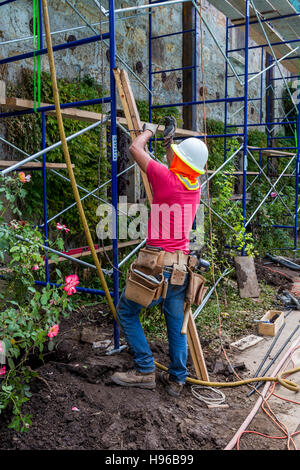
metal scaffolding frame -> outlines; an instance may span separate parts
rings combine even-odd
[[[152,93],[149,97],[150,114],[153,109],[186,106],[224,105],[224,135],[206,135],[207,139],[224,137],[224,163],[203,183],[202,187],[231,161],[236,152],[232,156],[228,155],[227,142],[228,137],[242,137],[243,165],[242,173],[243,183],[242,206],[244,228],[246,228],[267,199],[268,195],[274,190],[290,165],[294,163],[295,167],[292,172],[295,181],[296,195],[293,214],[289,213],[293,220],[290,224],[272,226],[294,230],[294,243],[292,247],[277,247],[273,249],[293,250],[295,258],[298,249],[297,234],[298,229],[299,195],[299,153],[300,145],[299,116],[299,103],[296,107],[297,111],[297,121],[289,120],[289,113],[274,122],[270,121],[270,100],[268,104],[268,112],[263,120],[263,101],[264,97],[263,76],[268,80],[266,91],[274,87],[274,81],[271,77],[270,72],[272,68],[277,68],[280,76],[275,80],[281,80],[292,99],[287,81],[293,78],[300,79],[300,73],[286,78],[280,66],[284,65],[286,60],[293,60],[299,62],[300,38],[296,33],[297,29],[293,30],[293,35],[289,30],[289,37],[285,40],[276,41],[268,37],[270,25],[275,29],[281,19],[281,30],[283,19],[288,23],[294,20],[299,20],[297,24],[300,29],[300,11],[285,14],[281,11],[288,2],[284,0],[280,11],[273,7],[275,11],[270,12],[272,1],[258,0],[238,0],[233,2],[218,0],[209,1],[226,16],[226,36],[225,49],[221,46],[204,17],[198,4],[192,0],[195,11],[198,15],[203,26],[211,36],[225,60],[225,96],[220,98],[198,100],[196,91],[192,101],[181,103],[176,102],[162,105],[153,104],[155,94],[152,87],[151,54],[151,41],[160,37],[166,37],[166,35],[151,37],[152,23],[152,17],[148,18],[150,22],[149,35],[149,82]],[[264,197],[252,214],[247,213],[247,190],[257,179],[262,183],[262,178],[266,179],[271,188]],[[291,146],[278,148],[270,145],[270,136],[274,128],[278,128],[283,125],[288,125],[292,128],[296,125],[296,144]],[[264,148],[248,148],[248,130],[252,128],[261,128],[266,130],[268,137],[268,145]],[[289,158],[289,162],[281,173],[273,180],[269,174],[269,158]],[[238,48],[230,48],[230,33],[232,29],[244,27],[245,43]],[[249,70],[249,55],[250,51],[260,51],[261,55],[260,70],[255,72]],[[232,53],[241,52],[242,50],[245,60],[244,72],[239,73],[233,68]],[[250,45],[250,27],[256,24],[260,27],[263,42],[255,45]],[[236,80],[243,88],[242,96],[229,96],[229,80]],[[258,103],[259,122],[250,122],[248,106],[250,102],[255,107]],[[255,80],[259,80],[260,97],[256,98],[250,97],[249,83]],[[248,166],[248,157],[256,164],[258,173],[249,185]],[[190,67],[194,72],[194,91],[197,90],[197,54],[195,50],[194,57],[194,62]],[[274,48],[285,44],[289,50],[280,57],[274,52]],[[229,106],[239,102],[243,105],[229,117]],[[229,227],[228,222],[210,207],[211,211],[224,223]],[[265,50],[270,53],[268,66],[264,66]],[[241,121],[230,122],[235,115],[243,113]],[[267,164],[263,163],[262,155],[266,152],[270,152],[271,157],[267,157]],[[287,207],[279,192],[278,198],[286,209]],[[273,150],[283,151],[283,155],[274,155]],[[259,162],[253,155],[253,151],[259,152]],[[168,72],[172,70],[165,69],[155,73]],[[196,43],[197,27],[195,26],[194,34]],[[287,150],[291,152],[290,156],[284,155]],[[243,132],[229,131],[236,128]],[[230,24],[232,17],[237,20]],[[245,255],[245,246],[241,253]],[[263,10],[267,10],[265,18]],[[287,9],[294,9],[291,5]],[[269,29],[266,31],[267,24]],[[279,100],[282,98],[273,98]]]
[[[274,123],[270,118],[270,107],[265,120],[263,120],[263,76],[269,80],[267,89],[274,87],[274,82],[269,71],[274,67],[280,70],[280,78],[286,86],[288,78],[299,78],[299,74],[286,78],[280,67],[287,60],[299,60],[299,55],[295,55],[300,46],[299,37],[282,40],[282,44],[291,45],[291,49],[278,58],[273,49],[279,43],[270,38],[264,28],[270,21],[275,29],[278,18],[290,20],[299,16],[299,12],[286,15],[278,13],[270,18],[263,15],[258,6],[265,0],[240,0],[234,3],[243,4],[244,12],[238,12],[229,1],[214,0],[210,2],[227,16],[226,23],[226,40],[225,49],[219,42],[195,1],[191,0],[194,8],[194,27],[188,33],[194,35],[194,61],[188,68],[192,70],[194,76],[193,89],[193,100],[189,102],[179,102],[160,105],[155,104],[155,91],[153,85],[153,75],[158,72],[152,70],[152,42],[159,38],[185,34],[188,31],[176,31],[172,33],[153,36],[152,32],[153,12],[155,8],[166,8],[175,4],[181,4],[190,0],[152,1],[148,4],[119,9],[115,9],[114,0],[109,0],[109,9],[105,10],[98,1],[94,0],[109,24],[109,32],[101,34],[95,29],[100,23],[90,24],[70,1],[66,2],[82,20],[85,25],[51,33],[56,34],[67,31],[87,28],[94,32],[92,36],[53,46],[54,52],[101,41],[109,47],[110,67],[110,96],[97,99],[61,104],[61,109],[97,104],[106,104],[110,106],[110,112],[106,119],[110,119],[111,135],[111,179],[99,187],[112,183],[112,199],[111,203],[118,214],[117,178],[133,167],[133,164],[117,175],[117,136],[116,129],[118,125],[124,129],[116,120],[116,92],[113,71],[117,58],[133,74],[148,92],[149,100],[149,117],[151,122],[153,109],[162,108],[192,106],[196,108],[208,105],[217,105],[224,106],[224,135],[207,135],[207,139],[220,137],[224,139],[224,163],[202,183],[203,187],[232,161],[238,151],[243,151],[243,167],[242,171],[243,187],[242,201],[243,215],[243,222],[245,229],[264,203],[268,196],[285,174],[286,169],[294,162],[295,167],[292,173],[295,183],[296,190],[295,211],[293,215],[293,223],[284,227],[294,230],[294,247],[278,247],[278,249],[292,249],[296,255],[298,249],[297,236],[298,227],[299,195],[300,124],[299,115],[300,105],[297,103],[297,121],[289,121],[290,126],[296,125],[297,144],[280,149],[293,151],[288,163],[274,182],[268,174],[268,162],[263,164],[262,157],[265,151],[279,150],[270,146],[272,127],[282,126],[287,116]],[[119,16],[122,12],[127,13],[135,10],[135,15],[146,14],[149,19],[149,63],[148,84],[143,83],[117,53],[115,35],[115,21],[125,21],[133,16]],[[211,36],[225,62],[225,97],[207,100],[197,99],[198,89],[198,59],[197,54],[198,34],[197,29],[199,21]],[[16,170],[26,162],[35,161],[42,157],[44,221],[40,228],[43,229],[45,242],[43,247],[46,251],[51,251],[47,244],[49,220],[47,214],[46,153],[61,145],[60,141],[46,148],[46,112],[55,110],[53,104],[35,109],[18,110],[0,113],[0,117],[18,116],[39,112],[42,116],[42,150],[32,155],[27,155],[23,150],[15,148],[26,158],[1,172],[5,174]],[[247,171],[248,157],[258,166],[258,173],[250,183],[250,187],[258,178],[259,184],[264,176],[267,180],[271,188],[252,214],[248,214],[246,197],[249,186]],[[111,293],[116,306],[118,301],[119,291],[119,267],[129,260],[145,242],[145,239],[120,262],[118,255],[118,238],[116,233],[113,242],[113,269],[107,272],[113,276],[113,289]],[[268,132],[268,148],[248,148],[247,137],[249,128],[260,126]],[[47,50],[43,45],[43,27],[40,29],[40,50],[24,53],[1,59],[0,64],[7,64],[46,54]],[[239,49],[231,49],[229,42],[230,31],[241,26],[245,27],[245,44]],[[249,27],[255,23],[260,26],[265,42],[261,44],[249,45]],[[251,50],[261,51],[261,70],[252,73],[249,69],[249,54]],[[243,74],[238,74],[230,55],[241,50],[245,53],[245,65]],[[260,119],[258,123],[248,123],[248,104],[251,103],[258,104]],[[227,139],[231,137],[241,137],[243,144],[233,155],[228,155]],[[229,88],[228,84],[230,79],[236,80],[243,89],[243,96],[229,96]],[[255,79],[260,81],[260,97],[256,99],[250,98],[249,83]],[[226,2],[226,8],[232,7],[238,13],[236,24],[229,24],[230,18],[223,9]],[[66,139],[70,140],[102,124],[105,120],[94,123]],[[94,268],[95,266],[63,253],[56,253],[74,262]],[[103,295],[102,289],[76,288],[80,292]],[[85,193],[82,199],[91,196],[99,198],[95,194],[99,188],[90,191],[81,186],[77,186]],[[42,285],[49,283],[49,272],[48,259],[46,255],[45,269],[46,273],[46,281],[35,281]],[[271,51],[270,63],[265,68],[263,62],[265,50]],[[230,116],[228,108],[234,103],[241,103],[241,107]],[[115,349],[119,349],[119,332],[115,323]],[[233,123],[229,120],[242,112],[242,123]],[[212,212],[224,223],[231,228],[227,221],[211,208]],[[176,69],[164,68],[158,73],[169,73]],[[13,2],[18,0],[8,0],[0,2],[0,6]],[[259,151],[259,162],[253,155],[253,151]],[[40,1],[40,24],[43,25],[42,16],[41,0]],[[0,42],[4,46],[17,40]],[[64,179],[70,181],[58,172],[51,170]],[[256,14],[256,19],[250,15],[250,9]],[[230,132],[236,126],[243,130]],[[117,231],[117,214],[114,226]],[[183,70],[188,67],[182,67],[175,70]],[[10,143],[1,138],[2,142]]]

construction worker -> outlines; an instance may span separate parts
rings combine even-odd
[[[164,144],[169,168],[153,159],[145,149],[149,139],[155,135],[157,126],[152,124],[145,125],[143,131],[132,143],[129,150],[142,171],[146,173],[152,188],[153,200],[148,225],[148,234],[146,242],[146,249],[142,250],[141,263],[136,265],[139,269],[134,272],[138,273],[146,266],[144,273],[157,273],[154,268],[149,272],[149,266],[161,267],[161,273],[168,290],[151,302],[148,308],[161,304],[165,316],[168,335],[170,364],[167,372],[161,372],[160,377],[170,395],[178,398],[186,381],[187,374],[187,334],[181,334],[184,315],[184,304],[188,281],[187,267],[189,260],[189,235],[200,200],[200,185],[197,178],[203,173],[208,156],[207,146],[197,138],[187,138],[177,145],[172,142],[176,127],[176,119],[167,117],[164,135]],[[138,288],[133,288],[130,295],[126,295],[129,280],[121,296],[117,309],[117,316],[133,357],[135,368],[127,372],[117,372],[112,375],[112,382],[122,386],[152,389],[156,387],[155,363],[138,316],[143,306],[137,295],[140,285],[132,284]],[[181,218],[182,223],[179,231],[174,217],[168,210],[164,221],[164,212],[158,220],[156,207],[172,207],[174,203],[182,209]],[[168,235],[164,234],[164,230],[169,223],[170,229]],[[191,210],[185,211],[184,206],[190,206]],[[145,288],[145,297],[149,289]]]

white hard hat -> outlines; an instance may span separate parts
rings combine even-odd
[[[203,141],[194,137],[186,139],[179,144],[172,144],[171,147],[177,156],[187,165],[195,171],[203,175],[205,172],[204,168],[208,158],[208,151],[207,147]]]

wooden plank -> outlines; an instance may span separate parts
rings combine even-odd
[[[259,23],[249,25],[249,35],[258,45],[267,43],[265,36]],[[282,36],[277,32],[276,27],[276,22],[271,26],[268,22],[264,22],[263,26],[270,43],[280,42],[284,41],[283,40]],[[290,45],[282,43],[276,46],[271,46],[277,59],[279,59],[294,49]],[[284,61],[284,67],[288,69],[291,73],[296,74],[298,73],[298,61],[294,60],[288,60],[288,59]],[[241,14],[245,15],[245,4],[244,0],[230,0],[230,2]],[[255,16],[255,12],[250,5],[250,15],[251,17]],[[267,47],[265,48],[271,55],[272,53],[271,48]],[[297,51],[290,56],[297,55]],[[219,8],[222,10],[222,3]],[[271,4],[273,5],[273,1]]]
[[[270,3],[268,0],[254,0],[254,4],[256,8],[263,16],[268,17],[269,14],[273,14],[276,13],[274,8]]]
[[[196,326],[195,322],[192,315],[191,310],[189,315],[187,335],[188,340],[189,348],[195,369],[196,374],[198,378],[205,381],[209,381],[209,377],[204,357]]]
[[[69,255],[73,257],[71,258],[78,258],[87,256],[91,255],[91,252],[88,247],[84,247],[82,252]],[[132,241],[126,242],[122,242],[118,243],[118,248],[120,249],[121,248],[139,244],[142,240],[134,240]],[[95,249],[96,253],[100,253],[105,251],[110,251],[113,249],[113,245],[110,245],[103,247]],[[67,261],[68,261],[68,259],[63,257],[59,257],[58,261],[50,260],[47,262],[50,264],[58,262]],[[69,254],[67,251],[65,254]]]
[[[210,3],[214,6],[226,16],[230,19],[233,20],[241,18],[244,18],[244,15],[242,14],[237,10],[226,0],[209,0],[209,4]]]
[[[263,153],[272,156],[295,156],[295,153],[288,152],[279,150],[269,149],[264,149],[260,151]],[[254,151],[258,151],[260,150],[252,146],[251,146],[246,147]]]
[[[113,70],[118,90],[121,100],[123,108],[132,140],[134,140],[140,133],[142,129],[142,125],[140,119],[139,114],[133,94],[130,84],[128,76],[125,70],[121,70],[117,68]],[[141,170],[140,170],[143,181],[145,188],[147,197],[151,206],[152,200],[153,199],[151,187],[146,174]]]
[[[48,169],[66,169],[67,165],[64,163],[54,163],[50,162],[45,164],[47,170]],[[43,168],[43,164],[38,162],[27,162],[17,169],[19,170],[25,168]],[[13,165],[19,162],[19,161],[0,160],[0,168],[8,168]],[[75,166],[73,163],[72,165],[73,169]]]
[[[270,2],[275,10],[281,15],[287,15],[291,14],[296,13],[296,10],[288,0],[270,0]]]
[[[105,118],[107,118],[105,114],[98,113],[77,108],[66,108],[61,110],[63,118],[70,119],[92,123],[100,121]],[[10,109],[19,111],[26,110],[34,108],[34,102],[30,100],[26,100],[19,98],[12,97],[10,98],[5,98],[0,95],[0,106],[6,109]],[[203,136],[205,135],[195,131],[190,131],[192,130],[177,128],[175,135],[178,137],[196,137]],[[124,126],[127,126],[127,121],[125,117],[117,117],[117,122]],[[46,111],[45,114],[51,116],[56,117],[56,113],[54,109],[53,111]],[[165,126],[161,125],[157,128],[159,133],[163,133]],[[41,103],[41,108],[51,106],[51,104],[45,103]],[[145,121],[141,121],[142,126]],[[108,123],[110,122],[108,119]]]

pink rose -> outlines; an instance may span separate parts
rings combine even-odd
[[[23,183],[29,182],[31,178],[31,175],[25,175],[25,173],[23,172],[19,172],[19,180]]]
[[[65,278],[66,285],[64,288],[68,295],[71,295],[75,293],[76,291],[75,285],[76,286],[80,282],[78,277],[75,273],[74,275],[70,275]]]
[[[63,224],[63,225],[58,222],[57,222],[56,226],[58,230],[63,230],[67,233],[70,232],[70,229],[67,228],[66,225]]]
[[[52,326],[49,330],[48,334],[47,334],[49,338],[51,338],[55,337],[58,333],[59,329],[59,325],[55,324],[57,325]]]
[[[39,267],[36,263],[32,268],[33,271],[35,271],[39,269]]]
[[[3,375],[5,375],[6,371],[6,367],[4,365],[0,370],[0,376]]]
[[[277,197],[277,193],[275,192],[271,192],[271,197],[273,198]]]

